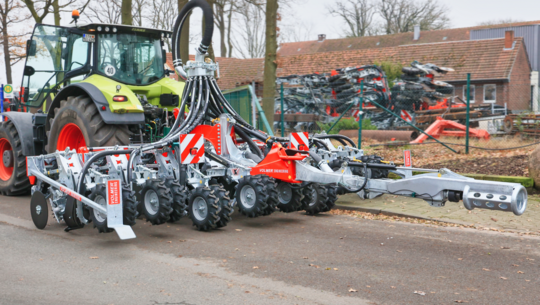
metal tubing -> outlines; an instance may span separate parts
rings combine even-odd
[[[80,201],[93,208],[98,210],[102,213],[107,214],[107,210],[105,208],[82,195],[72,190],[69,190],[63,185],[50,178],[38,171],[33,169],[29,169],[28,176],[34,176],[37,178],[58,189],[64,193]],[[78,198],[74,196],[80,196]]]

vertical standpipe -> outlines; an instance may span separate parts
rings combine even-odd
[[[469,154],[469,135],[470,115],[470,83],[471,73],[468,73],[467,76],[467,95],[466,114],[466,154]]]
[[[358,139],[358,149],[361,149],[362,135],[362,128],[363,112],[362,114],[363,108],[363,100],[364,82],[362,79],[360,87],[361,93],[360,97],[359,110],[359,115],[358,113],[359,118],[359,122]]]

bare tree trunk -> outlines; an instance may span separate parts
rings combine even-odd
[[[132,0],[122,0],[121,10],[121,14],[122,24],[125,25],[132,25],[133,23],[132,10]]]
[[[228,46],[228,55],[227,57],[231,58],[232,56],[233,47],[231,39],[231,32],[232,14],[234,6],[232,2],[231,2],[229,11],[228,16],[227,36]]]
[[[188,15],[185,22],[181,33],[180,46],[180,51],[182,62],[185,63],[189,60],[189,35],[190,31],[189,26],[190,17]],[[184,6],[185,5],[187,4],[189,0],[178,0],[178,11],[180,12]]]
[[[51,5],[53,9],[54,23],[56,26],[60,26],[61,18],[60,13],[60,9],[59,0],[54,0]]]
[[[5,16],[2,16],[2,37],[4,58],[6,73],[6,79],[8,84],[12,84],[12,76],[11,61],[11,57],[9,49],[9,39],[7,19],[7,7],[6,9]]]
[[[276,55],[278,46],[277,43],[277,22],[278,0],[267,0],[266,7],[266,41],[264,71],[263,108],[270,127],[273,128],[274,116],[274,100],[275,96],[277,63],[276,60]]]

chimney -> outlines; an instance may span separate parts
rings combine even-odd
[[[420,36],[420,25],[415,25],[414,28],[414,40],[416,40],[414,41],[419,40]]]
[[[505,44],[504,48],[508,50],[513,49],[514,42],[514,38],[515,36],[514,31],[506,31],[505,34]]]
[[[319,34],[318,37],[318,42],[323,42],[326,38],[326,34]]]

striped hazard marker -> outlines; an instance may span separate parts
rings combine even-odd
[[[403,110],[401,110],[401,118],[406,121],[410,123],[413,119],[412,116],[409,111]]]
[[[309,143],[308,132],[302,132],[298,133],[291,133],[289,137],[290,139],[290,148],[293,149],[308,151],[309,149]]]
[[[354,117],[356,122],[359,122],[361,114],[363,114],[363,112],[359,110],[354,110],[352,113],[353,117]]]
[[[203,134],[188,134],[184,135],[180,135],[180,146],[181,164],[189,164],[202,163],[204,160],[203,156],[204,154],[204,139]]]

